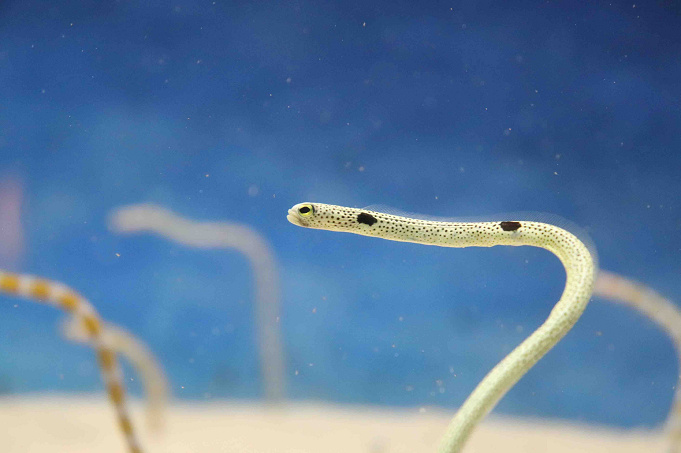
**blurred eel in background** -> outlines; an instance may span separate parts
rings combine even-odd
[[[251,263],[255,282],[255,313],[261,369],[264,385],[265,401],[272,403],[282,402],[285,396],[284,359],[279,320],[279,280],[276,260],[272,249],[264,238],[249,226],[225,221],[217,222],[200,222],[184,218],[162,207],[150,204],[136,204],[118,208],[110,215],[109,228],[116,233],[128,234],[149,232],[190,247],[206,249],[221,248],[234,249],[245,255]]]

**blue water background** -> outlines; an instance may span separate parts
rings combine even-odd
[[[196,1],[46,2],[21,0],[0,3],[0,176],[22,180],[25,190],[22,220],[26,236],[26,255],[13,269],[60,280],[86,294],[106,319],[125,326],[149,344],[165,365],[175,397],[185,400],[261,399],[263,394],[254,336],[252,277],[245,257],[230,251],[196,251],[152,236],[118,237],[106,229],[110,210],[129,203],[154,202],[196,219],[238,221],[252,226],[270,242],[279,261],[288,394],[290,399],[385,405],[458,407],[482,376],[545,318],[562,290],[565,272],[550,253],[531,248],[441,249],[298,228],[285,221],[288,207],[306,200],[362,207],[376,202],[429,215],[464,216],[516,211],[555,212],[586,228],[598,247],[602,267],[642,281],[681,304],[681,212],[679,207],[681,158],[681,11],[675,2],[436,1],[254,2]],[[512,389],[496,408],[497,413],[558,418],[620,426],[660,425],[669,409],[678,370],[672,343],[655,325],[631,309],[595,298],[574,330]],[[91,350],[62,340],[56,330],[61,313],[3,295],[0,307],[0,387],[4,393],[99,392],[102,387]]]

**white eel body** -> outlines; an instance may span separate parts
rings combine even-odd
[[[316,203],[300,203],[290,209],[287,218],[293,224],[304,227],[353,233],[396,241],[457,248],[470,247],[490,247],[498,245],[515,246],[531,246],[543,248],[555,254],[566,268],[566,285],[561,297],[544,323],[491,370],[468,397],[450,423],[439,447],[438,453],[455,453],[461,451],[474,428],[516,382],[570,330],[582,314],[591,296],[597,269],[596,260],[588,248],[578,237],[566,230],[552,224],[518,219],[502,219],[487,222],[448,222],[417,219],[368,210]]]

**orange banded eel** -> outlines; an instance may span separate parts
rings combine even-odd
[[[160,363],[149,348],[139,339],[122,327],[109,323],[105,323],[103,331],[103,337],[109,347],[116,351],[118,355],[129,362],[141,378],[147,400],[147,422],[150,430],[160,434],[164,427],[164,415],[169,399],[169,386],[162,367]],[[91,339],[79,319],[70,316],[61,326],[62,334],[69,340],[82,343],[90,344]]]
[[[115,353],[102,338],[103,324],[95,309],[87,300],[71,289],[60,283],[32,276],[14,274],[0,271],[0,292],[25,298],[56,307],[65,311],[77,318],[87,331],[97,355],[103,378],[110,400],[114,404],[119,425],[124,435],[127,446],[130,453],[143,453],[135,436],[132,424],[125,403],[125,390],[123,385],[122,376]]]

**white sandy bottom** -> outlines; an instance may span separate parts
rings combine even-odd
[[[222,402],[205,404],[174,404],[168,412],[164,431],[160,434],[150,434],[144,423],[141,404],[133,404],[133,413],[145,453],[227,452],[244,453],[434,453],[452,414],[439,410],[402,409],[314,404],[288,403],[279,409],[253,404]],[[0,399],[0,423],[3,428],[3,453],[90,453],[125,453],[122,437],[117,430],[112,410],[106,400],[97,398],[36,397]],[[551,421],[494,418],[478,428],[466,448],[464,453],[504,453],[631,452],[663,452],[666,445],[661,431],[630,431],[588,427]]]

